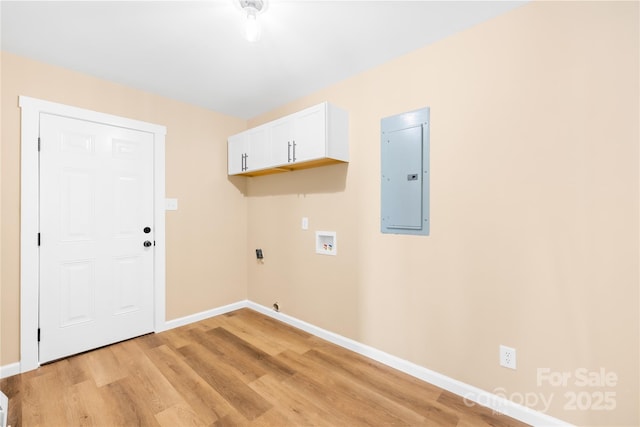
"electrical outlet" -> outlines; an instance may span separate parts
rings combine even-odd
[[[165,210],[175,211],[178,210],[178,199],[174,198],[168,198],[166,199],[165,200]]]
[[[499,355],[500,365],[504,367],[516,370],[516,349],[512,348],[502,345],[500,345],[499,351]]]

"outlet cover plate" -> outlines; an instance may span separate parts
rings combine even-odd
[[[500,365],[504,367],[516,370],[516,349],[502,345],[500,345],[499,351]]]
[[[170,211],[174,211],[178,210],[178,199],[174,198],[166,198],[165,201],[165,210]]]

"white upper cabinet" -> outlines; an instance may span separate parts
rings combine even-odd
[[[228,174],[233,175],[242,175],[253,176],[326,165],[341,162],[348,162],[348,113],[326,102],[232,136],[228,140]]]

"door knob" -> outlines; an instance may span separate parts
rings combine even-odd
[[[148,247],[152,246],[152,242],[151,242],[148,240],[143,243],[144,247]]]

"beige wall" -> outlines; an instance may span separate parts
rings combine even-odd
[[[246,299],[247,295],[247,268],[244,253],[246,249],[246,203],[243,180],[230,180],[226,174],[226,137],[246,128],[246,121],[129,88],[64,69],[36,62],[3,52],[1,85],[2,119],[1,234],[2,238],[1,303],[0,366],[19,361],[19,276],[20,112],[17,96],[23,95],[158,124],[166,126],[166,195],[179,200],[179,210],[166,212],[167,297],[166,318],[170,320]]]
[[[514,397],[553,399],[549,414],[578,424],[639,426],[638,205],[639,51],[638,2],[544,2],[530,4],[464,32],[349,79],[250,121],[251,126],[326,100],[350,112],[350,164],[248,179],[249,212],[248,231],[250,249],[262,247],[265,263],[249,262],[249,299],[270,307],[277,300],[284,312],[480,388]],[[380,118],[425,106],[431,107],[431,235],[427,237],[384,235],[379,232]],[[619,377],[615,387],[589,387],[576,384],[576,368],[598,371],[601,367]],[[571,394],[596,401],[600,392],[615,392],[615,410],[569,410]],[[337,231],[339,256],[333,257],[313,253],[314,230]],[[537,368],[572,374],[566,386],[537,385]],[[497,366],[499,343],[517,348],[518,369],[514,371]],[[302,216],[310,218],[309,231],[300,230]]]

